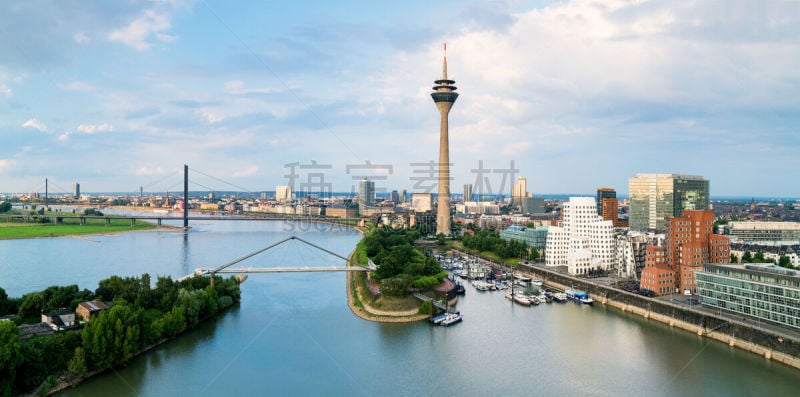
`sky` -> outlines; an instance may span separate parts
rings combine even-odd
[[[383,2],[365,1],[0,1],[0,192],[43,192],[46,177],[52,191],[69,191],[76,180],[84,192],[179,190],[183,165],[190,165],[190,190],[268,190],[292,182],[296,189],[324,186],[334,191],[357,191],[358,179],[375,178],[377,189],[423,191],[432,188],[431,162],[438,162],[439,114],[429,94],[442,73],[443,43],[447,43],[448,77],[456,81],[459,97],[450,113],[451,192],[460,193],[462,184],[471,183],[486,194],[511,190],[510,179],[524,175],[532,194],[591,193],[598,187],[611,187],[627,194],[629,178],[638,173],[679,173],[703,176],[710,181],[712,196],[751,196],[800,197],[800,6],[794,1],[423,1]]]

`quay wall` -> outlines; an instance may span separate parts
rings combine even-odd
[[[573,288],[587,292],[595,302],[619,309],[624,312],[628,312],[706,337],[762,356],[766,358],[800,369],[800,341],[788,335],[763,328],[752,318],[745,318],[726,313],[714,314],[694,309],[689,306],[651,298],[612,287],[598,284],[589,279],[574,277],[544,268],[527,265],[518,265],[516,271],[540,278],[546,285],[560,289]],[[500,266],[487,258],[482,258],[485,263]]]

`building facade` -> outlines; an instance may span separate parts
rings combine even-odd
[[[800,272],[775,266],[771,264],[750,264],[742,265],[720,264],[706,264],[702,271],[697,272],[698,293],[702,305],[739,314],[745,315],[776,323],[796,329],[800,329]]]
[[[359,182],[359,195],[358,200],[359,210],[362,211],[370,207],[375,207],[375,186],[373,181],[366,179],[364,179]]]
[[[755,221],[745,222],[733,221],[723,227],[724,234],[728,235],[734,240],[741,243],[765,243],[777,245],[791,245],[800,244],[800,222],[781,222]]]
[[[78,182],[74,182],[73,185],[73,199],[75,199],[75,200],[79,199],[81,194],[80,191],[80,185]]]
[[[463,187],[463,193],[462,199],[464,203],[465,203],[472,200],[472,196],[473,192],[472,193],[473,185],[471,184],[464,184]]]
[[[596,203],[592,197],[572,197],[563,205],[561,226],[550,227],[547,234],[545,262],[547,266],[567,266],[569,273],[573,275],[588,274],[590,270],[609,270],[613,264],[614,249],[613,230],[613,225],[611,221],[606,221],[597,215]]]
[[[706,263],[724,263],[730,261],[730,242],[728,238],[713,233],[713,211],[686,210],[682,217],[668,217],[666,221],[666,229],[664,247],[648,247],[646,254],[646,266],[642,273],[641,288],[650,290],[659,295],[678,292],[696,293],[695,273]],[[664,274],[671,271],[674,277],[668,289],[662,282],[663,276],[656,279],[655,274]],[[660,283],[653,284],[654,280]]]
[[[636,279],[637,280],[641,279],[641,274],[646,264],[646,252],[648,245],[656,248],[663,247],[664,236],[653,233],[649,233],[633,231],[628,231],[622,233],[615,237],[615,245],[614,264],[612,267],[612,273],[619,277]]]
[[[710,210],[709,194],[710,190],[710,182],[699,176],[676,174],[638,174],[634,177],[629,179],[629,191],[630,203],[629,224],[630,230],[664,230],[666,226],[665,219],[672,216],[679,216],[686,210]]]
[[[545,249],[547,236],[548,226],[543,226],[532,228],[524,226],[513,225],[499,232],[500,237],[510,242],[510,240],[524,242],[529,248],[532,247],[541,252]]]
[[[291,185],[287,185],[283,186],[275,186],[275,196],[276,201],[283,203],[287,202],[292,200],[292,190]]]

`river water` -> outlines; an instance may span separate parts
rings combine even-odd
[[[242,286],[242,304],[212,321],[133,360],[128,366],[95,377],[60,396],[169,396],[173,395],[302,396],[316,395],[345,396],[495,395],[510,396],[551,395],[607,396],[612,395],[685,396],[796,395],[800,389],[799,371],[707,339],[600,305],[551,304],[528,307],[514,306],[499,292],[478,292],[470,287],[459,303],[465,321],[449,328],[431,326],[427,323],[383,324],[365,321],[353,316],[346,304],[344,273],[297,273],[293,274],[253,274]],[[294,234],[346,256],[361,237],[358,233],[337,227],[283,222],[197,221],[190,232],[150,232],[88,237],[0,241],[0,284],[12,297],[54,285],[78,284],[82,288],[96,288],[97,281],[112,275],[185,275],[197,268],[223,264]],[[294,241],[243,262],[240,266],[340,266],[343,261]]]

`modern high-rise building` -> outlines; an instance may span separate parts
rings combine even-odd
[[[364,179],[359,182],[359,199],[358,197],[359,210],[362,211],[367,208],[375,206],[375,186],[374,181]]]
[[[644,289],[649,289],[657,295],[662,295],[688,291],[692,293],[696,293],[696,281],[695,273],[702,269],[703,263],[726,263],[730,261],[730,242],[728,238],[713,233],[713,225],[714,221],[713,210],[686,210],[681,217],[667,217],[666,222],[666,230],[664,247],[656,247],[648,246],[645,259],[646,265],[642,272],[640,286]]]
[[[629,214],[630,230],[665,230],[667,217],[678,217],[686,210],[710,210],[709,198],[710,194],[710,183],[701,176],[674,174],[638,174],[634,177],[629,179],[629,189],[630,209]]]
[[[438,188],[436,234],[450,235],[450,199],[449,144],[449,133],[448,118],[449,112],[457,98],[459,94],[453,91],[457,89],[454,85],[456,81],[447,79],[446,45],[444,46],[445,54],[443,61],[443,72],[442,79],[435,81],[434,91],[431,95],[440,113],[440,136],[439,159]]]
[[[391,194],[390,195],[390,200],[392,201],[393,205],[396,205],[400,203],[400,201],[399,194],[397,190],[392,190]]]
[[[401,202],[405,203],[407,199],[407,192],[404,188],[400,193],[400,198]]]
[[[612,188],[598,188],[596,201],[597,207],[597,214],[602,216],[603,219],[615,221],[617,214],[615,210],[613,219],[607,218],[603,213],[610,214],[611,212],[609,208],[604,208],[603,204],[605,199],[612,199],[616,200],[616,191]],[[616,211],[618,208],[618,204],[615,209]]]
[[[78,182],[74,182],[73,185],[73,198],[76,200],[80,198],[80,185]]]
[[[275,191],[276,201],[281,202],[292,201],[292,192],[291,185],[286,185],[284,186],[276,186]]]
[[[523,206],[524,199],[528,197],[527,186],[527,178],[521,176],[517,178],[517,182],[514,183],[512,191],[512,204],[514,205]]]
[[[463,202],[472,201],[472,188],[473,188],[472,184],[464,184],[463,187]]]
[[[545,260],[546,266],[567,266],[568,274],[579,275],[588,274],[590,270],[608,270],[612,266],[614,253],[613,225],[611,221],[604,220],[596,214],[596,204],[594,199],[590,197],[570,197],[569,201],[563,204],[562,219],[561,225],[557,227],[553,226],[549,227],[547,235]]]

